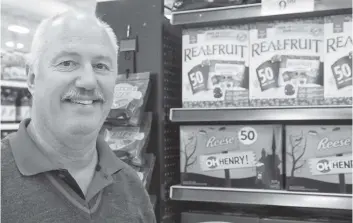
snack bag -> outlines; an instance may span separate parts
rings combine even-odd
[[[145,187],[148,189],[150,184],[154,167],[156,158],[153,154],[146,154],[145,159],[145,163],[143,168],[140,173],[142,173],[143,179],[142,181]]]
[[[147,113],[143,112],[144,111],[139,110],[129,119],[119,119],[107,117],[106,122],[116,126],[138,126],[142,123],[141,122],[145,117]]]
[[[143,165],[142,154],[148,143],[151,126],[152,118],[152,113],[147,113],[140,127],[116,127],[111,125],[105,124],[102,129],[102,133],[106,141],[117,156],[125,162],[137,166]]]
[[[114,92],[114,99],[112,107],[107,119],[113,119],[121,121],[128,122],[134,116],[135,120],[132,124],[139,123],[140,119],[136,121],[136,117],[138,119],[139,112],[144,111],[149,92],[150,73],[142,73],[130,74],[128,78],[124,75],[118,75]]]
[[[152,154],[148,153],[150,154],[145,154],[143,160],[144,158],[144,162],[142,166],[141,167],[131,166],[136,172],[142,182],[146,188],[148,188],[150,184],[150,182],[152,175],[155,163],[156,157]]]

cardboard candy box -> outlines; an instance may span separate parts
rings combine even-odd
[[[352,126],[286,126],[286,179],[286,187],[288,190],[318,192],[341,193],[352,193]]]
[[[352,105],[352,49],[353,45],[352,38],[352,15],[336,15],[334,16],[329,16],[325,17],[325,103],[331,105]]]
[[[250,104],[256,107],[279,106],[316,105],[320,105],[324,103],[323,65],[323,41],[324,37],[323,26],[323,18],[313,18],[311,19],[300,19],[284,21],[276,21],[268,23],[263,22],[255,23],[250,26],[250,77],[249,88]]]
[[[277,189],[281,189],[283,181],[282,178],[282,127],[278,125],[231,126],[180,126],[180,145],[181,181],[182,185],[197,186],[231,187],[246,188]]]
[[[248,54],[249,34],[247,25],[229,26],[213,27],[194,29],[187,29],[183,31],[182,43],[183,53],[182,57],[183,61],[182,68],[182,97],[183,107],[243,107],[249,105],[248,76]]]

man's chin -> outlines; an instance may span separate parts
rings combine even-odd
[[[101,124],[96,122],[97,121],[92,120],[84,122],[77,120],[73,122],[72,122],[68,128],[67,131],[70,135],[79,136],[87,136],[93,134],[98,133],[101,127]]]

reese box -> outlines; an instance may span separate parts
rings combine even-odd
[[[228,126],[218,126],[180,126],[180,145],[181,181],[182,185],[195,186],[227,187],[242,188],[277,189],[282,189],[282,159],[282,126],[278,125]]]
[[[286,154],[286,188],[289,190],[316,192],[339,193],[352,193],[352,126],[286,126],[286,146],[285,150]]]

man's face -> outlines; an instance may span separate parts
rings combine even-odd
[[[49,42],[39,60],[38,72],[35,77],[34,86],[34,102],[36,119],[38,119],[58,137],[62,138],[72,135],[80,136],[98,132],[109,112],[112,102],[116,76],[117,64],[117,57],[112,43],[104,29],[98,25],[93,19],[82,18],[80,19],[59,19],[53,23],[46,34],[46,38]]]

